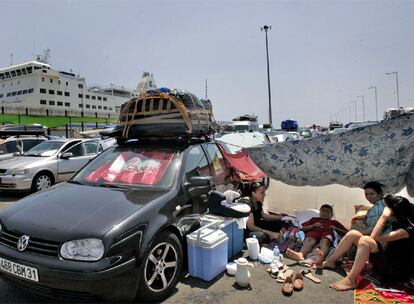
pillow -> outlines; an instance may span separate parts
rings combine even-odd
[[[309,220],[313,217],[319,217],[319,210],[315,209],[306,209],[304,210],[295,210],[295,215],[299,223],[299,228],[303,228],[301,224]]]

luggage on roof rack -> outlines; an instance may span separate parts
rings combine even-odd
[[[196,96],[190,93],[163,88],[161,89],[144,91],[140,96],[131,99],[122,105],[118,123],[109,136],[128,139],[135,138],[164,138],[180,136],[185,136],[196,137],[209,135],[212,131],[213,117],[210,100],[204,100],[200,101]]]
[[[0,125],[0,137],[18,136],[21,135],[45,135],[45,128],[41,125],[24,125],[12,124],[9,124],[5,125]]]

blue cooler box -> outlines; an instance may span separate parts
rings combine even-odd
[[[228,238],[224,232],[220,230],[204,227],[200,228],[187,236],[187,245],[188,257],[189,275],[202,279],[206,281],[211,281],[226,269],[228,244]]]
[[[211,226],[217,228],[225,232],[228,238],[228,254],[227,256],[229,260],[240,252],[243,248],[244,233],[244,229],[239,229],[236,219],[212,215],[208,215],[203,217],[202,222],[202,226],[208,224],[212,222],[217,222],[217,225]]]

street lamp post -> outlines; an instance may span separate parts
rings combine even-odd
[[[364,95],[361,95],[356,97],[361,97],[362,99],[362,103],[363,117],[363,122],[365,122],[365,108]]]
[[[355,109],[355,123],[357,120],[357,102],[355,101],[350,101],[350,103],[354,103]]]
[[[377,96],[377,87],[375,86],[370,85],[372,86],[368,87],[368,89],[374,89],[375,99],[376,116],[376,120],[378,123],[378,111]]]
[[[269,58],[268,45],[268,38],[267,33],[271,28],[271,26],[265,25],[261,28],[261,31],[265,30],[266,46],[267,64],[267,69],[268,87],[269,106],[269,122],[272,126],[272,117],[271,102],[271,98],[270,79]]]
[[[395,74],[396,76],[396,87],[397,103],[397,108],[401,107],[399,105],[399,91],[398,76],[398,71],[393,71],[395,72],[390,72],[385,74],[388,75]]]

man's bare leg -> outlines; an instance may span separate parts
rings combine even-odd
[[[327,255],[332,242],[327,238],[322,238],[319,243],[319,247],[316,252],[315,264],[318,265],[320,265],[324,260],[326,256]]]
[[[304,241],[304,243],[300,251],[300,252],[293,251],[292,249],[288,248],[286,251],[287,256],[292,259],[296,261],[303,261],[308,253],[311,252],[316,243],[316,241],[314,238],[306,237]]]

